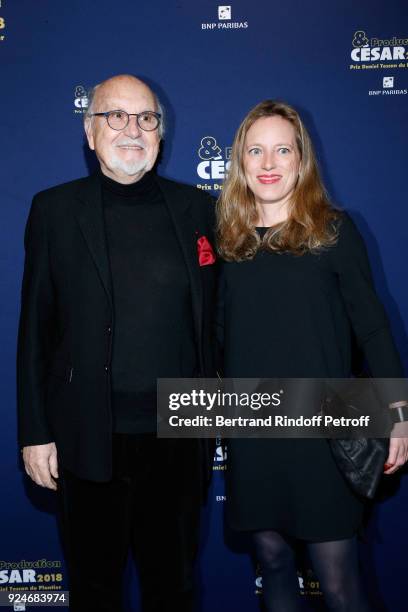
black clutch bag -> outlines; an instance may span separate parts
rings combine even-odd
[[[374,496],[382,475],[389,450],[389,438],[376,438],[352,437],[354,432],[350,431],[350,437],[346,439],[329,438],[329,444],[335,461],[344,478],[357,495],[372,499]],[[381,410],[373,389],[372,382],[368,379],[358,379],[356,385],[352,381],[342,389],[340,393],[332,393],[323,403],[322,411],[326,414],[355,418],[370,412],[382,413],[384,425],[383,430],[385,435],[390,434],[391,426],[389,418],[385,410]]]
[[[384,438],[333,439],[329,439],[329,444],[333,455],[337,465],[347,482],[358,495],[371,499],[373,498],[384,470],[384,465],[388,454],[389,444],[389,440]]]

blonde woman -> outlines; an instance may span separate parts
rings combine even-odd
[[[220,325],[224,339],[224,372],[226,377],[296,377],[341,378],[350,376],[352,332],[363,352],[374,377],[403,377],[402,367],[390,333],[384,310],[375,293],[366,251],[362,238],[350,217],[331,205],[321,180],[309,135],[296,110],[284,103],[266,100],[250,111],[239,127],[233,144],[231,168],[218,204],[218,250],[223,259],[220,294]],[[252,532],[256,553],[262,569],[265,606],[268,611],[283,612],[299,611],[298,584],[294,559],[294,543],[304,541],[330,610],[362,612],[370,610],[359,579],[356,538],[361,524],[364,501],[354,494],[337,467],[326,439],[234,439],[230,443],[227,489],[227,518],[232,529]],[[385,473],[392,474],[407,460],[408,438],[392,437]],[[394,433],[402,435],[399,423],[394,426]]]

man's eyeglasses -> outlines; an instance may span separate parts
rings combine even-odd
[[[139,113],[128,113],[122,110],[115,110],[111,111],[90,114],[91,117],[96,116],[101,116],[105,117],[110,128],[119,131],[127,127],[130,116],[135,116],[139,127],[145,131],[152,131],[158,128],[161,118],[161,114],[151,111],[146,111]]]

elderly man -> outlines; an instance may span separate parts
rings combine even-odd
[[[157,97],[146,84],[134,77],[121,74],[98,85],[91,91],[84,125],[90,148],[96,153],[101,169],[94,175],[52,188],[34,196],[25,236],[26,251],[18,350],[19,438],[27,473],[38,485],[59,490],[70,578],[71,610],[119,611],[121,607],[122,576],[130,546],[137,560],[140,580],[143,611],[192,610],[192,572],[198,537],[199,509],[208,479],[211,454],[202,440],[156,440],[156,379],[162,377],[213,376],[211,339],[215,270],[213,254],[209,240],[213,229],[212,202],[202,191],[158,177],[153,171],[163,130],[163,113]]]

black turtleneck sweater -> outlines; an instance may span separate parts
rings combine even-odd
[[[152,173],[148,172],[138,182],[128,185],[120,184],[101,174],[102,191],[107,242],[111,269],[114,311],[112,367],[112,401],[115,432],[134,433],[151,432],[156,430],[156,379],[160,377],[193,377],[196,370],[196,354],[194,341],[191,296],[187,271],[178,240],[161,191]]]

